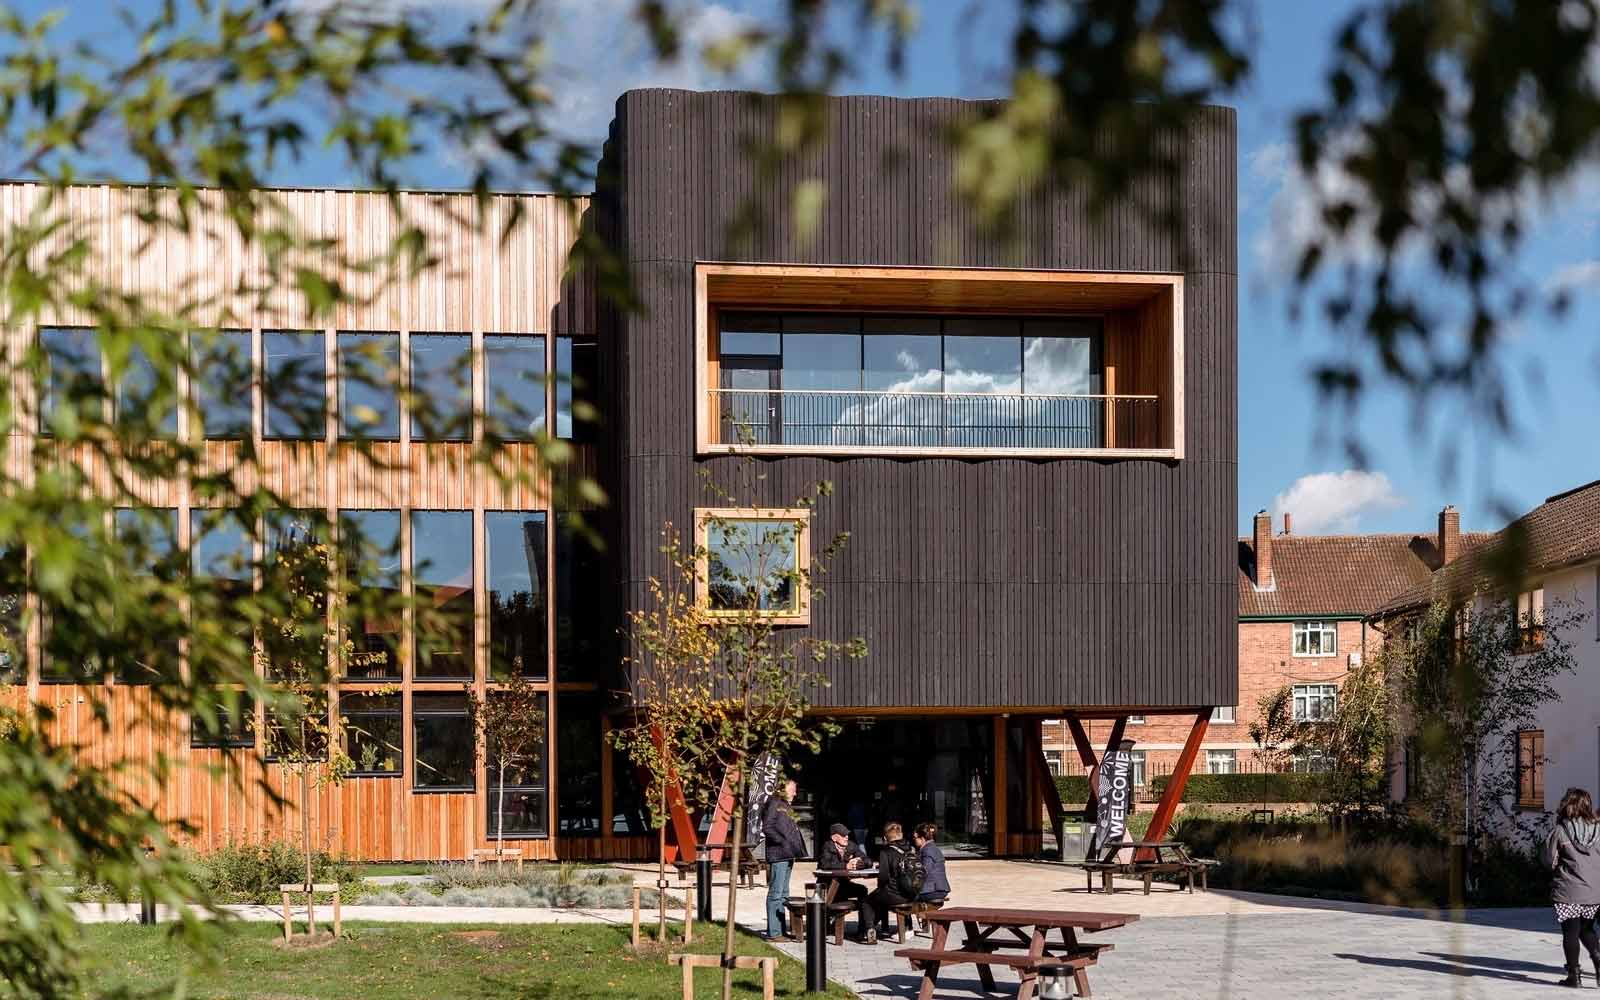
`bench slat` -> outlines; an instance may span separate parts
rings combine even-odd
[[[931,948],[905,948],[895,950],[894,955],[915,962],[937,962],[941,964],[954,964],[1001,965],[1021,969],[1052,967],[1086,968],[1094,963],[1094,958],[1087,956],[1062,957],[1046,955],[1034,960],[1026,955],[1014,955],[983,951],[943,951]]]

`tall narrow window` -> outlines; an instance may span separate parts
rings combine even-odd
[[[250,332],[242,329],[195,333],[191,339],[192,363],[196,372],[193,385],[196,410],[201,424],[201,435],[208,439],[244,439],[250,436],[252,425],[252,348]]]
[[[503,797],[498,770],[492,767],[486,769],[486,834],[493,838],[501,829],[507,838],[530,838],[546,836],[548,832],[548,756],[543,746],[536,755],[506,769]],[[497,757],[492,735],[488,739],[486,759],[492,761]],[[492,691],[488,698],[497,697]]]
[[[189,644],[189,661],[196,678],[213,678],[226,671],[248,670],[253,664],[253,634],[250,622],[234,610],[238,602],[247,598],[253,590],[253,553],[252,532],[242,523],[237,512],[192,508],[190,558],[199,605],[191,608],[195,638]]]
[[[271,438],[304,439],[320,439],[326,436],[326,360],[324,354],[324,335],[319,331],[268,331],[263,334],[263,393],[266,402],[264,436]]]
[[[556,567],[554,586],[556,653],[556,680],[566,682],[596,680],[595,665],[605,659],[607,646],[612,630],[604,623],[603,604],[597,597],[607,585],[601,556],[588,533],[595,528],[591,521],[586,531],[578,529],[573,512],[563,511],[555,514],[554,528]]]
[[[558,831],[561,836],[598,836],[602,833],[601,756],[605,749],[601,736],[600,717],[602,708],[599,699],[591,694],[564,694],[559,695],[557,744],[558,776]]]
[[[413,695],[412,713],[413,717],[414,762],[413,789],[420,791],[472,791],[476,784],[475,736],[464,695],[419,693]]]
[[[471,336],[464,334],[414,334],[410,336],[411,372],[411,435],[413,439],[428,441],[466,441],[472,438],[472,363]]]
[[[327,661],[326,629],[327,595],[331,582],[330,554],[325,546],[328,535],[326,517],[323,511],[299,510],[274,510],[265,515],[265,555],[262,568],[263,589],[284,611],[263,629],[262,645],[268,676],[318,681],[326,677]]]
[[[1022,356],[1018,321],[1002,319],[954,318],[945,321],[944,354],[944,376],[950,445],[968,447],[1021,447],[1023,412],[1019,396],[1022,390]]]
[[[555,433],[558,438],[586,442],[593,440],[595,430],[592,412],[596,397],[598,370],[598,344],[593,338],[556,337]],[[588,409],[588,413],[578,410],[579,405]]]
[[[352,775],[390,777],[401,775],[403,753],[403,714],[400,694],[376,694],[342,693],[339,700],[339,710],[347,754],[353,765]]]
[[[488,588],[490,669],[495,677],[514,674],[541,679],[548,675],[548,589],[546,585],[546,521],[544,513],[485,512],[486,579]]]
[[[23,626],[27,590],[25,548],[19,541],[0,546],[0,683],[19,683],[27,679],[26,638]]]
[[[1522,652],[1530,652],[1542,648],[1544,641],[1544,589],[1541,587],[1519,594],[1517,598],[1515,627],[1517,638],[1517,649]]]
[[[84,422],[97,423],[103,419],[104,384],[99,347],[93,329],[69,327],[40,328],[39,337],[47,369],[40,409],[40,432],[44,434],[79,433]]]
[[[854,445],[861,444],[862,407],[858,392],[861,388],[862,348],[859,319],[855,317],[794,316],[783,318],[783,351],[781,381],[784,392],[781,413],[782,439],[785,444]]]
[[[1543,810],[1545,806],[1545,739],[1543,730],[1526,730],[1517,732],[1517,808],[1525,810]]]
[[[941,324],[937,317],[914,316],[910,317],[866,317],[863,321],[863,389],[872,393],[863,402],[864,444],[891,446],[941,446],[944,442],[945,405],[940,395],[944,389]]]
[[[401,678],[400,650],[403,631],[402,574],[399,512],[394,510],[354,510],[341,512],[340,543],[346,598],[343,615],[350,651],[342,675],[348,680],[393,680]]]
[[[1024,320],[1022,326],[1022,356],[1024,404],[1024,444],[1030,448],[1096,448],[1104,446],[1105,402],[1097,397],[1102,390],[1099,374],[1097,324],[1080,320]]]
[[[545,412],[546,376],[544,337],[540,336],[514,335],[489,335],[484,337],[485,421],[487,435],[510,439],[529,439],[546,430]]]
[[[400,411],[398,393],[400,366],[399,334],[393,333],[362,333],[340,332],[337,338],[338,364],[339,423],[341,437],[386,440],[398,439],[400,431]]]
[[[170,508],[145,509],[121,508],[114,513],[117,545],[134,576],[132,598],[144,605],[140,613],[147,618],[138,630],[127,630],[125,647],[113,654],[115,676],[121,683],[146,683],[178,677],[180,639],[186,622],[171,585],[182,577],[178,539],[178,510]]]
[[[473,676],[474,616],[474,581],[472,515],[469,511],[413,511],[411,519],[412,541],[412,574],[414,579],[416,634],[416,676],[420,678],[461,678]]]
[[[103,614],[101,606],[116,599],[106,592],[116,582],[99,569],[103,564],[98,555],[109,557],[114,548],[106,534],[104,512],[94,504],[84,504],[68,508],[61,513],[61,527],[86,549],[80,568],[66,581],[64,591],[44,592],[39,595],[41,639],[39,671],[41,684],[99,683],[113,658],[123,652],[123,644],[105,639],[116,634],[116,629],[84,627],[84,617]]]

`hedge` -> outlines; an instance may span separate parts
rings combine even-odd
[[[1087,777],[1083,775],[1061,775],[1054,778],[1059,795],[1064,807],[1069,811],[1082,809],[1088,798],[1088,786]]]
[[[1183,801],[1193,803],[1241,803],[1260,802],[1283,803],[1313,802],[1321,800],[1328,780],[1328,775],[1301,773],[1250,774],[1191,774],[1184,790]],[[1152,778],[1152,791],[1158,795],[1164,791],[1171,776],[1161,775]]]

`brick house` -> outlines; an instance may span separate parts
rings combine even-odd
[[[1363,621],[1400,595],[1426,584],[1436,571],[1491,536],[1460,531],[1460,512],[1448,505],[1440,512],[1435,534],[1293,535],[1291,513],[1284,513],[1281,532],[1275,535],[1270,515],[1264,510],[1255,515],[1252,535],[1238,539],[1237,597],[1238,601],[1239,704],[1215,709],[1194,766],[1196,771],[1227,773],[1260,768],[1247,726],[1257,717],[1259,700],[1286,685],[1294,691],[1296,717],[1313,719],[1334,709],[1343,678],[1383,637]],[[1135,741],[1136,781],[1147,786],[1151,778],[1173,770],[1189,730],[1183,721],[1134,716],[1124,734]],[[1048,762],[1059,773],[1082,773],[1065,724],[1047,723],[1044,734]],[[1101,746],[1110,734],[1110,722],[1086,723],[1091,741]],[[1314,768],[1317,762],[1304,758],[1295,761],[1296,768]]]

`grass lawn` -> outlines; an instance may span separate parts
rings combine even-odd
[[[275,945],[282,929],[269,923],[233,924],[227,931],[215,964],[204,964],[160,929],[128,925],[86,925],[85,954],[91,956],[97,992],[158,990],[171,983],[180,967],[189,973],[187,996],[205,1000],[299,1000],[303,998],[390,1000],[449,997],[584,1000],[591,998],[680,998],[681,972],[660,954],[634,956],[628,945],[628,928],[605,925],[436,925],[345,923],[346,939],[326,947],[287,951]],[[804,966],[784,957],[778,970],[777,995],[801,997],[804,986]],[[742,970],[735,975],[735,995],[760,997],[760,972]],[[715,970],[696,970],[697,997],[720,996],[720,977]],[[715,954],[721,939],[720,925],[699,930],[691,950]],[[777,954],[752,936],[741,935],[739,949],[742,954]],[[832,983],[828,996],[847,998],[853,994]]]

